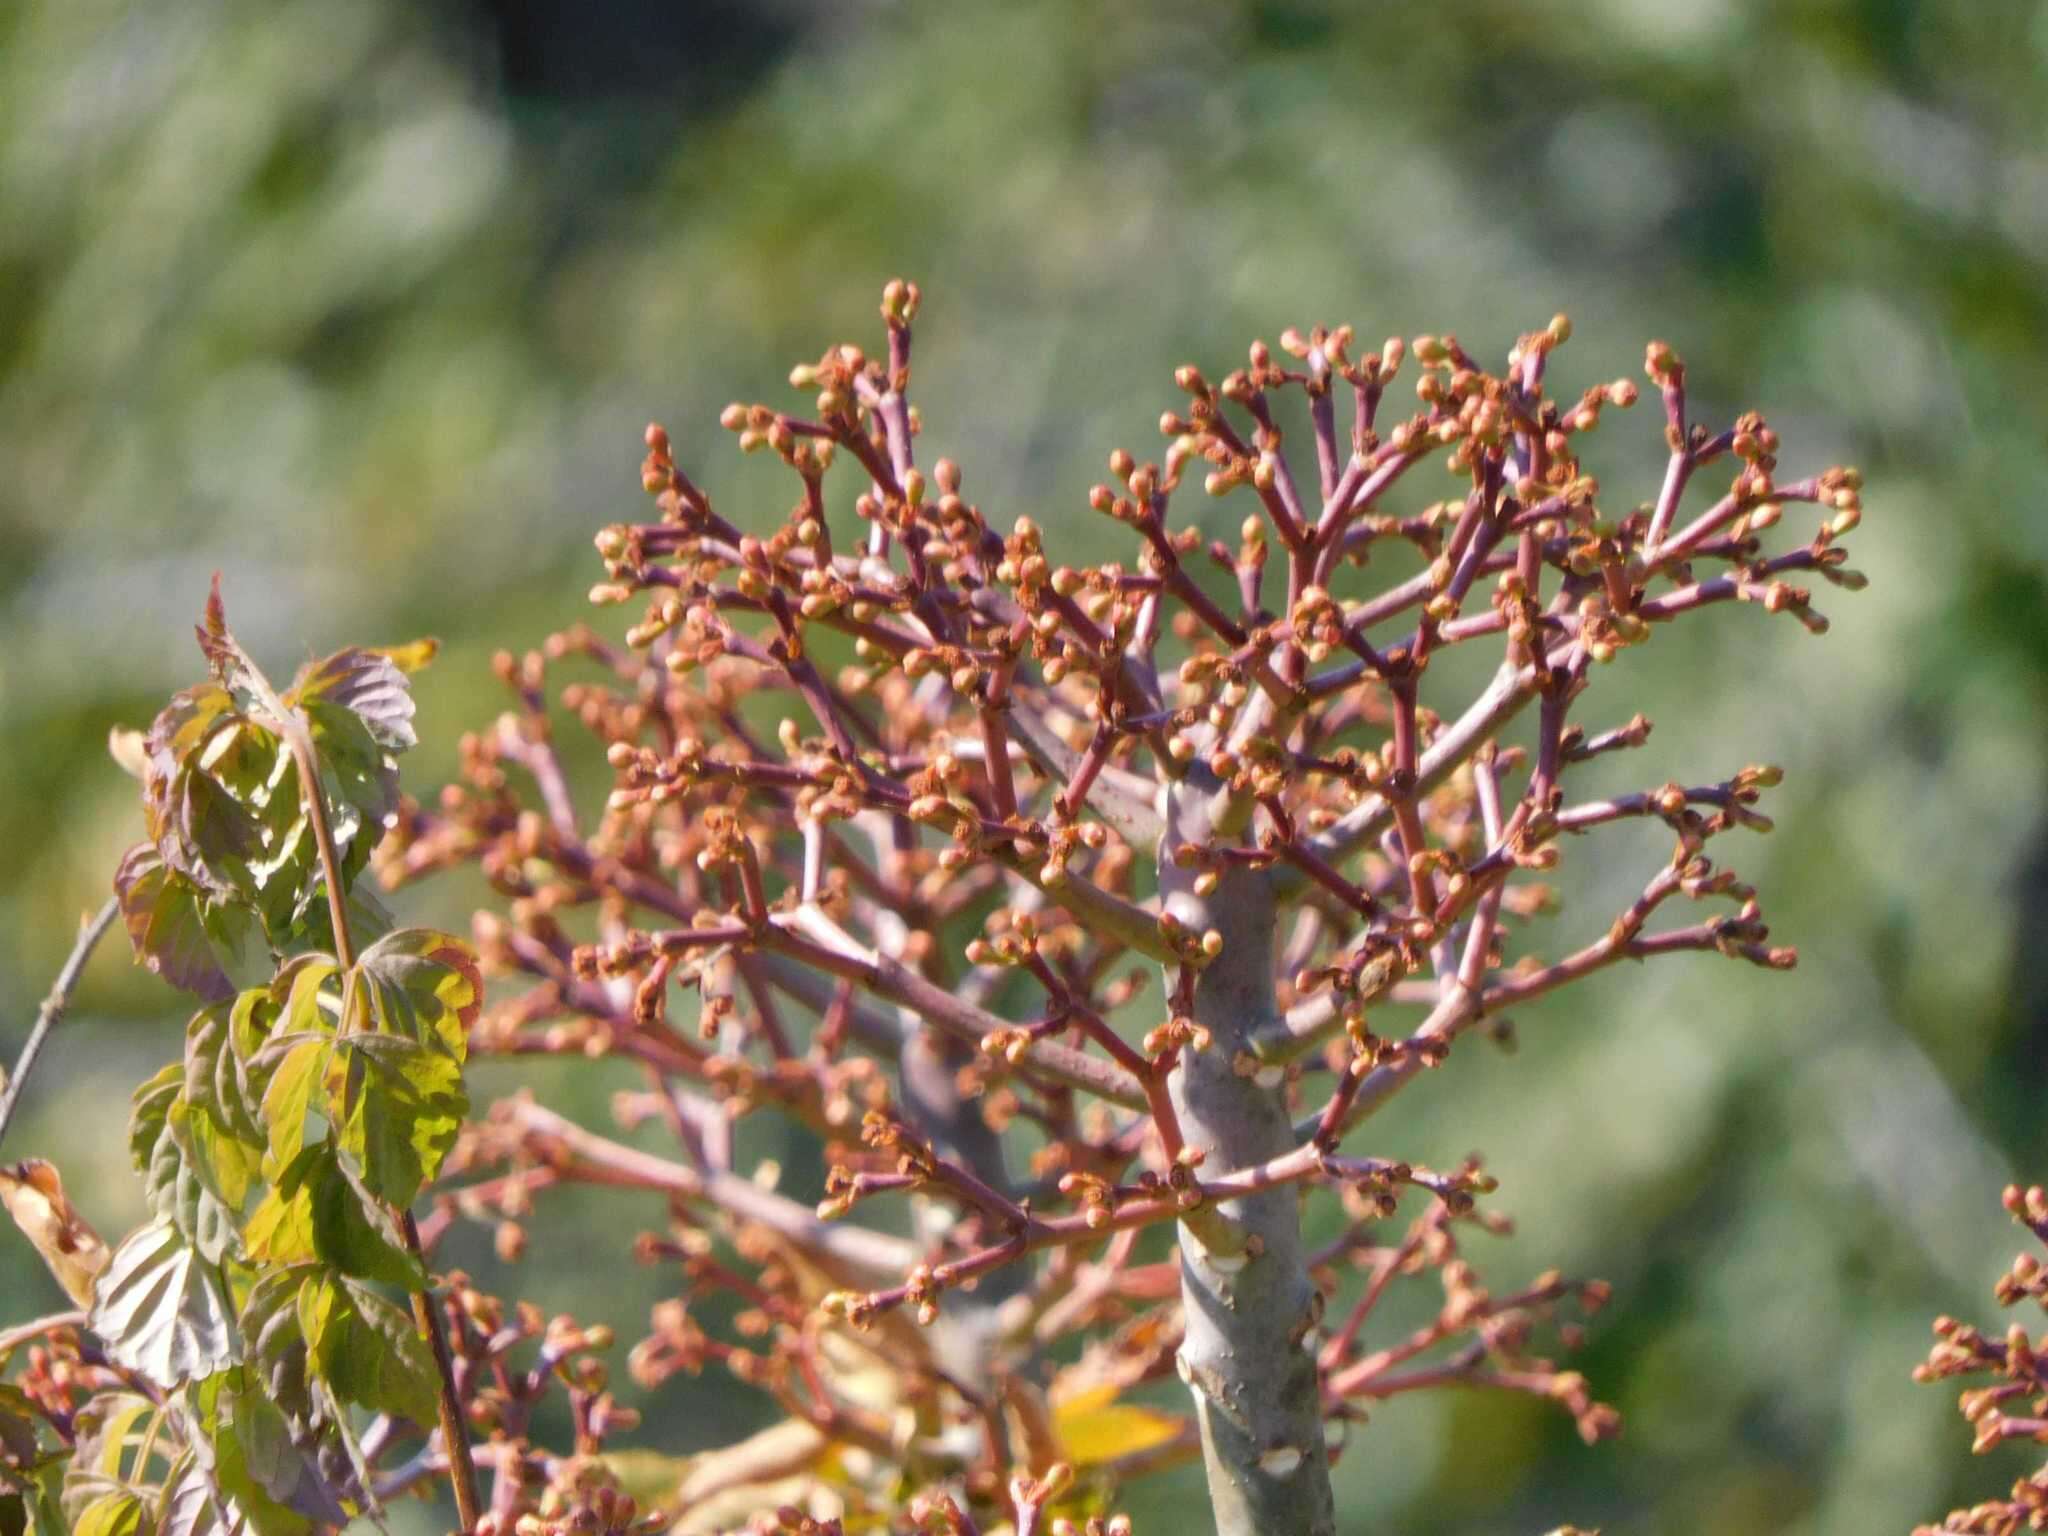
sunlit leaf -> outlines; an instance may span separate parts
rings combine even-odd
[[[132,1494],[118,1492],[105,1495],[85,1507],[72,1523],[73,1536],[151,1536],[153,1529],[143,1502]]]
[[[76,1531],[156,1533],[156,1515],[188,1454],[171,1405],[156,1403],[136,1392],[101,1392],[82,1407],[74,1421],[75,1451],[64,1473],[62,1504]]]
[[[405,751],[418,743],[412,723],[415,709],[406,673],[390,655],[354,646],[302,667],[285,696],[286,702],[308,708],[319,703],[339,705],[359,716],[376,742],[390,751]]]
[[[374,844],[394,820],[398,800],[395,753],[415,743],[406,666],[424,659],[416,647],[390,655],[354,648],[307,667],[288,696],[277,694],[228,628],[217,579],[197,633],[215,679],[178,695],[158,717],[143,743],[144,799],[150,834],[170,892],[180,879],[191,887],[203,928],[220,948],[225,911],[246,912],[259,920],[270,951],[285,954],[310,943],[334,947],[324,888],[326,876],[306,808],[298,754],[305,752],[319,779],[321,800],[338,861],[338,877],[359,943],[392,926],[372,894],[356,885]],[[224,992],[199,963],[200,948],[183,905],[166,906],[156,949],[174,972],[213,998]],[[126,904],[141,953],[144,910],[154,908],[157,890],[148,885]]]
[[[348,1275],[415,1290],[425,1284],[425,1270],[407,1250],[392,1214],[340,1160],[332,1143],[311,1144],[283,1171],[250,1220],[248,1234],[251,1254],[276,1264],[314,1259]]]
[[[398,645],[370,648],[373,653],[389,660],[408,676],[421,671],[434,660],[438,653],[440,641],[430,636]]]
[[[394,931],[364,951],[348,978],[351,1005],[365,1010],[371,1027],[443,1049],[460,1061],[466,1056],[467,1035],[480,1009],[483,989],[480,971],[470,947],[449,934],[418,928]]]
[[[315,700],[304,707],[327,799],[330,828],[347,869],[359,868],[370,848],[394,822],[399,796],[396,762],[388,750],[380,744],[362,718],[339,704]]]
[[[144,739],[144,804],[150,836],[166,866],[189,879],[211,896],[246,896],[254,889],[248,864],[264,849],[263,827],[246,791],[229,787],[236,762],[249,754],[256,727],[235,709],[231,695],[216,685],[208,684],[177,694],[157,717]],[[274,761],[276,740],[266,736],[270,750],[262,756]]]
[[[1150,1450],[1179,1438],[1187,1428],[1182,1418],[1135,1404],[1116,1402],[1118,1388],[1113,1383],[1077,1393],[1054,1403],[1054,1426],[1066,1460],[1079,1467],[1113,1462]]]
[[[90,1306],[99,1277],[112,1258],[106,1244],[69,1202],[55,1166],[45,1161],[31,1158],[10,1168],[0,1167],[0,1202],[42,1257],[54,1277],[78,1306]]]
[[[459,1065],[449,1056],[401,1036],[358,1032],[336,1036],[324,1076],[324,1109],[340,1146],[356,1160],[365,1184],[382,1199],[401,1207],[409,1204],[424,1181],[435,1174],[455,1140],[468,1106]]]
[[[311,1198],[302,1188],[289,1197],[274,1187],[266,1191],[247,1221],[244,1234],[248,1253],[251,1259],[263,1264],[285,1264],[309,1261],[315,1258]],[[317,1154],[321,1149],[317,1146],[305,1148],[302,1157]]]
[[[152,836],[159,834],[157,824],[166,814],[170,782],[178,765],[197,756],[220,730],[233,724],[239,715],[233,697],[215,682],[209,682],[178,692],[154,719],[143,740],[149,790],[147,805],[152,815]]]
[[[172,1128],[186,1157],[188,1167],[212,1196],[219,1201],[239,1227],[239,1215],[257,1178],[261,1146],[245,1143],[228,1132],[213,1116],[183,1101],[172,1115]]]
[[[202,1378],[238,1360],[241,1347],[233,1321],[233,1308],[215,1266],[205,1261],[168,1219],[159,1217],[124,1239],[99,1282],[88,1325],[102,1338],[112,1359],[167,1390],[189,1379]]]
[[[439,1380],[431,1354],[408,1313],[358,1281],[318,1269],[303,1281],[297,1300],[297,1316],[315,1370],[340,1399],[377,1411],[391,1412],[425,1425],[434,1422]]]
[[[263,1103],[271,1156],[278,1165],[288,1165],[298,1156],[304,1144],[307,1121],[329,1052],[329,1041],[316,1035],[285,1035],[281,1039],[289,1045],[268,1082]]]
[[[279,1035],[299,1035],[331,1027],[328,1013],[322,1005],[322,989],[339,974],[339,966],[328,954],[298,956],[279,970],[271,985],[272,998],[282,1010],[275,1029]]]
[[[264,852],[263,830],[257,816],[230,793],[201,762],[187,761],[176,768],[168,790],[170,820],[158,837],[156,847],[168,866],[189,878],[214,899],[246,898],[255,888],[249,862]]]

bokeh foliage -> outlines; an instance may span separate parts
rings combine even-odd
[[[602,23],[570,4],[19,1],[0,9],[0,906],[0,1041],[12,1045],[140,819],[103,738],[201,671],[183,639],[210,570],[223,568],[244,640],[281,667],[349,640],[439,633],[447,649],[420,682],[419,785],[452,761],[455,733],[501,707],[486,657],[578,617],[595,528],[634,509],[639,427],[658,416],[726,509],[779,514],[784,491],[714,427],[725,400],[770,397],[822,335],[866,336],[879,281],[901,271],[925,286],[918,394],[982,506],[1108,541],[1082,499],[1112,445],[1151,448],[1175,363],[1226,371],[1248,337],[1322,319],[1377,335],[1449,329],[1490,357],[1561,308],[1576,321],[1565,377],[1630,374],[1651,335],[1684,352],[1699,416],[1762,407],[1793,447],[1788,472],[1857,462],[1871,485],[1855,554],[1874,584],[1805,645],[1736,614],[1634,658],[1658,733],[1616,787],[1679,764],[1784,763],[1775,834],[1741,857],[1803,967],[1786,979],[1706,963],[1615,974],[1523,1019],[1516,1057],[1471,1045],[1382,1119],[1388,1151],[1441,1164],[1481,1147],[1522,1224],[1516,1260],[1614,1280],[1586,1368],[1629,1420],[1621,1443],[1588,1451],[1548,1416],[1479,1400],[1389,1405],[1339,1467],[1339,1504],[1359,1526],[1529,1532],[1566,1519],[1650,1533],[1900,1531],[2012,1476],[2019,1458],[1970,1467],[1946,1393],[1909,1383],[1934,1312],[1971,1310],[2011,1249],[1998,1186],[2048,1171],[2048,510],[2048,13],[2023,0],[1614,0],[1423,3],[622,5]],[[119,1137],[128,1088],[166,1053],[181,1006],[109,945],[8,1149],[52,1156],[101,1228],[121,1231],[142,1208]],[[609,1309],[580,1256],[617,1218],[587,1204],[540,1214],[524,1286],[595,1321]],[[683,1451],[729,1432],[735,1394],[711,1383],[650,1403],[647,1443]],[[1603,429],[1603,479],[1647,500],[1662,456],[1640,414]],[[60,1304],[25,1246],[0,1247],[0,1325]],[[1133,1495],[1141,1531],[1198,1508],[1194,1468]],[[628,1337],[659,1277],[605,1282]],[[410,917],[460,925],[452,886]],[[1617,892],[1580,884],[1585,913]]]

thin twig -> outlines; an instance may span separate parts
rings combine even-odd
[[[0,1356],[4,1356],[28,1340],[46,1335],[68,1327],[84,1327],[88,1316],[84,1310],[72,1310],[46,1316],[0,1332]]]
[[[424,1287],[409,1293],[415,1326],[429,1344],[438,1372],[438,1420],[449,1463],[449,1477],[462,1532],[474,1532],[483,1512],[463,1410],[455,1385],[453,1361],[431,1290]],[[313,830],[323,872],[337,958],[345,969],[352,968],[356,959],[348,927],[347,900],[334,840],[329,826],[317,758],[303,717],[279,703],[273,710],[298,769],[302,803]],[[395,1208],[405,1249],[425,1270],[426,1260],[417,1224],[410,1209]]]
[[[82,928],[72,950],[45,999],[11,1076],[0,1090],[0,1138],[4,1138],[28,1078],[50,1033],[68,1009],[72,994],[93,951],[120,911],[118,898],[112,896]]]

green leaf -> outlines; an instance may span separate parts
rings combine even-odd
[[[313,1209],[309,1181],[323,1160],[332,1160],[333,1152],[325,1141],[305,1146],[293,1160],[275,1173],[273,1183],[258,1203],[244,1230],[249,1256],[262,1265],[285,1265],[303,1263],[315,1259]]]
[[[230,1299],[214,1265],[204,1260],[169,1220],[161,1216],[124,1239],[100,1281],[88,1324],[103,1340],[111,1359],[167,1390],[189,1379],[202,1378],[235,1362],[241,1355]]]
[[[212,683],[178,694],[158,716],[144,740],[144,804],[150,835],[165,865],[217,900],[247,903],[263,883],[256,866],[267,859],[280,829],[271,793],[283,744],[277,735],[246,715],[229,692]]]
[[[247,898],[255,888],[248,862],[263,853],[263,829],[255,813],[239,801],[195,757],[177,766],[168,786],[168,818],[158,832],[156,847],[168,866],[187,876],[213,899]]]
[[[134,1392],[102,1392],[82,1407],[73,1422],[77,1443],[64,1475],[62,1505],[76,1532],[90,1529],[150,1532],[165,1489],[174,1477],[185,1448],[171,1409]]]
[[[231,1006],[215,1004],[194,1015],[187,1027],[183,1092],[187,1102],[210,1117],[228,1135],[252,1147],[261,1147],[266,1139],[245,1057],[234,1048],[238,1032],[261,1037],[256,1018],[270,1005],[268,988],[252,988],[239,993]]]
[[[143,1169],[150,1209],[171,1221],[210,1263],[241,1254],[240,1213],[256,1170],[253,1150],[244,1148],[183,1100],[182,1093],[186,1075],[183,1063],[172,1063],[138,1089],[129,1131],[131,1155]]]
[[[134,1091],[128,1135],[131,1160],[139,1173],[149,1175],[156,1147],[165,1129],[170,1104],[176,1100],[182,1088],[183,1076],[180,1064],[173,1063],[164,1067]]]
[[[251,1290],[238,1321],[251,1358],[248,1372],[269,1402],[276,1406],[295,1436],[310,1435],[323,1420],[308,1383],[309,1352],[307,1339],[300,1327],[295,1303],[303,1283],[316,1267],[310,1263],[293,1265],[263,1273]]]
[[[308,708],[318,702],[339,705],[359,716],[375,742],[393,752],[403,752],[418,743],[412,722],[416,710],[406,674],[389,655],[372,650],[352,647],[301,668],[284,699]]]
[[[160,713],[143,743],[145,810],[161,876],[149,881],[139,866],[130,876],[135,892],[125,903],[140,954],[159,954],[159,967],[214,999],[226,990],[203,962],[206,938],[217,948],[235,938],[227,912],[259,922],[272,952],[288,952],[309,942],[331,944],[322,865],[304,802],[298,753],[308,753],[339,862],[340,895],[363,939],[389,930],[390,920],[370,893],[355,888],[373,845],[394,820],[399,796],[395,754],[416,743],[406,668],[425,659],[417,647],[390,653],[350,649],[303,669],[291,693],[280,697],[228,628],[217,579],[197,633],[215,680],[180,694]]]
[[[191,880],[166,868],[155,846],[146,842],[129,849],[116,872],[114,886],[136,959],[168,983],[213,1001],[233,996],[234,986],[223,964],[207,920],[205,895]]]
[[[206,682],[177,693],[158,714],[145,737],[144,750],[160,783],[167,785],[174,766],[196,757],[222,728],[232,724],[239,712],[235,699],[216,682]]]
[[[203,1434],[197,1447],[216,1493],[252,1536],[305,1536],[313,1524],[340,1526],[351,1517],[321,1476],[311,1449],[319,1441],[309,1437],[305,1447],[295,1440],[283,1414],[248,1377],[247,1367],[215,1377],[197,1394]]]
[[[0,1494],[0,1536],[70,1536],[70,1528],[60,1502],[62,1479],[69,1459],[50,1458],[33,1471],[14,1480],[13,1490]]]
[[[332,834],[343,863],[344,878],[351,882],[366,861],[371,847],[395,821],[400,796],[395,758],[380,745],[361,717],[339,705],[315,700],[303,708],[318,764]]]
[[[288,1197],[274,1187],[267,1191],[251,1214],[243,1232],[250,1259],[262,1264],[287,1264],[309,1261],[315,1257],[311,1200],[303,1189]],[[317,1154],[322,1148],[318,1145],[305,1149],[304,1155]]]
[[[296,1309],[314,1369],[340,1399],[377,1411],[392,1412],[424,1425],[434,1422],[438,1392],[438,1376],[428,1345],[415,1330],[410,1315],[360,1282],[331,1272],[315,1272],[302,1283]]]
[[[459,1062],[466,1058],[467,1037],[482,1003],[482,978],[473,951],[462,940],[434,930],[413,928],[392,932],[362,952],[348,978],[345,1017],[367,1016],[370,1027],[444,1049]]]
[[[292,1041],[268,1083],[263,1102],[271,1156],[278,1166],[289,1165],[299,1154],[304,1144],[307,1118],[331,1048],[331,1040],[316,1034],[280,1037],[282,1042]]]
[[[148,1512],[142,1501],[133,1494],[118,1492],[105,1495],[86,1506],[73,1523],[73,1536],[151,1536],[153,1528],[148,1519]]]
[[[163,851],[167,863],[182,869],[187,851],[182,848],[177,780],[183,767],[202,758],[221,731],[231,729],[238,718],[232,697],[216,684],[208,683],[177,693],[154,719],[142,742],[145,818],[152,841]]]
[[[347,885],[347,920],[351,939],[358,946],[372,943],[392,930],[395,921],[389,910],[378,900],[370,883],[358,881]],[[334,940],[331,910],[326,901],[323,881],[316,881],[310,890],[308,902],[297,924],[304,941],[316,949],[331,952],[338,947]],[[346,879],[353,879],[353,870],[347,872]]]
[[[324,1108],[340,1146],[357,1161],[364,1183],[380,1198],[400,1208],[410,1203],[425,1180],[432,1177],[453,1145],[468,1107],[459,1065],[449,1056],[401,1036],[358,1032],[336,1037],[325,1075]]]
[[[272,996],[282,1010],[276,1026],[277,1034],[293,1035],[332,1030],[331,1016],[321,1005],[322,990],[339,972],[338,963],[327,953],[298,956],[279,970],[271,985]]]
[[[230,1135],[212,1116],[183,1102],[172,1113],[171,1128],[186,1156],[186,1167],[214,1200],[218,1201],[232,1226],[239,1231],[241,1213],[256,1182],[261,1150]]]
[[[410,1290],[426,1285],[425,1269],[406,1249],[397,1225],[386,1208],[338,1157],[331,1143],[309,1145],[280,1176],[250,1221],[248,1232],[251,1253],[272,1263],[298,1262],[313,1258],[345,1274],[388,1283]]]
[[[321,1260],[347,1275],[380,1281],[411,1291],[424,1288],[427,1278],[424,1267],[405,1247],[399,1228],[386,1206],[335,1156],[324,1158],[309,1189],[314,1247]]]

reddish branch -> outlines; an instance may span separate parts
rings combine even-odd
[[[666,1313],[640,1358],[649,1376],[717,1364],[832,1434],[897,1457],[835,1393],[830,1339],[909,1316],[948,1324],[902,1355],[906,1399],[967,1433],[921,1442],[921,1464],[964,1479],[947,1529],[975,1529],[973,1508],[1029,1528],[1063,1496],[1031,1345],[1089,1332],[1097,1367],[1124,1384],[1172,1369],[1180,1334],[1220,1520],[1234,1532],[1282,1507],[1322,1529],[1326,1450],[1267,1422],[1263,1387],[1201,1374],[1232,1355],[1175,1304],[1225,1297],[1216,1328],[1310,1347],[1319,1384],[1270,1410],[1347,1418],[1361,1401],[1445,1385],[1537,1393],[1563,1403],[1591,1439],[1613,1426],[1580,1379],[1530,1351],[1530,1329],[1593,1290],[1551,1278],[1495,1298],[1465,1263],[1455,1234],[1490,1181],[1345,1150],[1358,1125],[1478,1024],[1617,962],[1699,950],[1782,968],[1753,894],[1707,851],[1724,831],[1770,829],[1756,805],[1774,770],[1589,797],[1570,793],[1583,763],[1647,743],[1643,714],[1589,712],[1663,627],[1735,601],[1823,630],[1809,582],[1857,587],[1838,542],[1860,519],[1860,478],[1842,467],[1779,484],[1776,433],[1753,412],[1717,431],[1690,421],[1677,357],[1653,343],[1645,369],[1664,406],[1668,459],[1648,510],[1609,513],[1577,457],[1583,438],[1638,396],[1626,379],[1547,394],[1565,321],[1521,337],[1497,374],[1448,336],[1395,340],[1357,360],[1349,327],[1288,333],[1217,383],[1186,366],[1157,461],[1118,450],[1088,504],[1131,531],[1124,561],[1061,564],[1048,529],[971,503],[957,460],[918,461],[924,420],[910,401],[916,286],[888,286],[881,356],[841,344],[791,372],[805,410],[739,402],[721,416],[743,450],[779,458],[797,489],[781,518],[729,516],[678,466],[668,433],[650,427],[642,476],[655,513],[601,531],[599,605],[641,605],[621,647],[577,627],[499,665],[518,710],[465,744],[461,781],[408,814],[381,867],[394,883],[463,863],[480,868],[505,910],[479,926],[486,963],[509,979],[476,1036],[479,1053],[624,1056],[647,1076],[628,1116],[668,1118],[691,1162],[652,1157],[518,1101],[472,1133],[457,1213],[581,1182],[664,1192],[690,1286],[746,1299],[739,1341]],[[1672,854],[1613,921],[1547,961],[1531,932],[1551,871],[1603,826],[1654,818],[1671,832]],[[831,1140],[823,1219],[727,1168],[733,1121],[771,1107]],[[1373,1338],[1386,1289],[1416,1270],[1440,1275],[1445,1306],[1419,1333]],[[1325,1254],[1301,1253],[1293,1189],[1321,1185],[1354,1219]],[[1237,545],[1205,540],[1186,501],[1190,471],[1247,512]],[[612,774],[602,801],[583,796],[555,741],[567,729],[594,737]],[[1438,687],[1443,653],[1476,645],[1495,665],[1476,697]],[[923,1215],[912,1243],[847,1219],[907,1196]],[[1137,1232],[1176,1226],[1181,1278],[1136,1261]],[[1809,541],[1767,552],[1764,538],[1799,504],[1822,513]],[[1407,1186],[1434,1202],[1399,1241],[1375,1235]],[[1304,405],[1314,469],[1289,455],[1287,397]],[[1003,1132],[1033,1126],[1027,1175],[1008,1166]],[[1690,923],[1665,918],[1678,898],[1726,904]],[[1355,568],[1422,568],[1365,591]],[[1384,1008],[1424,1006],[1419,1025],[1385,1031]],[[1012,1275],[957,1318],[941,1303]],[[1418,491],[1431,458],[1449,466],[1448,493]],[[738,1245],[734,1263],[709,1257],[707,1231]],[[1503,737],[1535,705],[1526,748]],[[1412,360],[1414,409],[1393,403]],[[1684,500],[1726,470],[1701,512]]]

